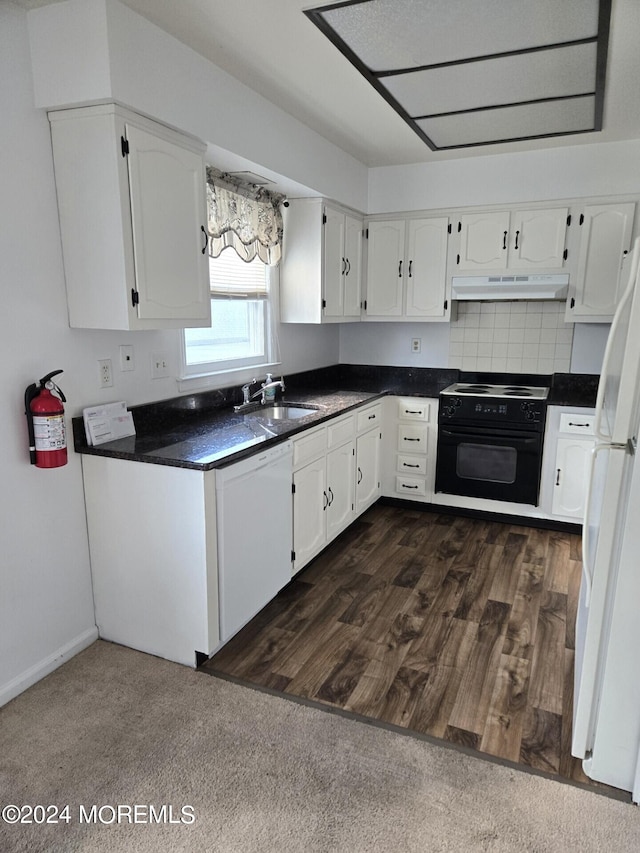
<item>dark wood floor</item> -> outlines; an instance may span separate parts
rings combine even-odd
[[[573,534],[377,505],[366,513],[313,562],[247,626],[202,668],[206,670],[422,733],[580,783],[592,784],[570,753],[575,619],[581,569],[580,538]]]

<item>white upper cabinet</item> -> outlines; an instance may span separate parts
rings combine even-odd
[[[512,213],[508,265],[513,269],[563,268],[565,258],[565,250],[568,209],[565,207],[545,210],[519,210]]]
[[[390,220],[388,221],[373,221],[368,224],[366,298],[365,307],[367,316],[398,317],[402,316],[404,287],[403,268],[405,253],[405,220]]]
[[[282,322],[312,323],[358,321],[361,313],[362,249],[363,220],[358,215],[320,199],[293,199],[284,213],[284,248],[280,282]]]
[[[482,212],[461,215],[458,222],[459,246],[455,267],[456,272],[558,270],[563,268],[566,258],[565,248],[568,210],[565,206],[561,208]]]
[[[449,220],[446,216],[413,219],[371,220],[368,224],[366,294],[365,305],[366,317],[373,320],[391,318],[402,320],[414,320],[418,318],[428,318],[433,321],[448,319],[447,280],[446,274]]]
[[[360,319],[361,309],[363,233],[364,229],[363,219],[347,213],[344,218],[345,240],[344,302],[344,317]]]
[[[408,264],[406,270],[406,296],[405,313],[407,317],[445,318],[446,271],[449,221],[447,216],[438,218],[411,220],[407,221],[407,250]]]
[[[587,205],[579,218],[581,236],[576,279],[571,288],[566,315],[567,321],[594,322],[610,321],[614,314],[621,292],[626,283],[622,274],[623,262],[631,247],[635,209],[635,202]]]
[[[480,213],[461,215],[458,225],[460,237],[459,253],[457,257],[457,269],[461,271],[466,270],[480,270],[500,268],[506,265],[510,213],[506,212]]]
[[[210,325],[210,306],[206,222],[204,146],[197,141],[113,105],[50,112],[54,162],[70,323],[74,327],[116,329],[146,329],[179,328]]]

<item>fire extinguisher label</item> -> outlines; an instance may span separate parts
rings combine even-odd
[[[66,434],[63,414],[47,416],[38,416],[34,415],[33,420],[36,451],[48,451],[59,450],[66,447]]]

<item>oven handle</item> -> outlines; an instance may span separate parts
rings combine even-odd
[[[540,441],[541,435],[542,434],[515,430],[497,429],[492,429],[478,430],[477,428],[469,427],[446,428],[440,427],[438,437],[453,438],[465,438],[488,442],[492,440],[511,439],[517,439],[520,444],[536,443]]]

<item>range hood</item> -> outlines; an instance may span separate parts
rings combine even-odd
[[[452,299],[469,301],[474,300],[559,300],[566,299],[568,288],[569,274],[547,275],[532,274],[528,275],[483,276],[460,276],[452,278]]]

